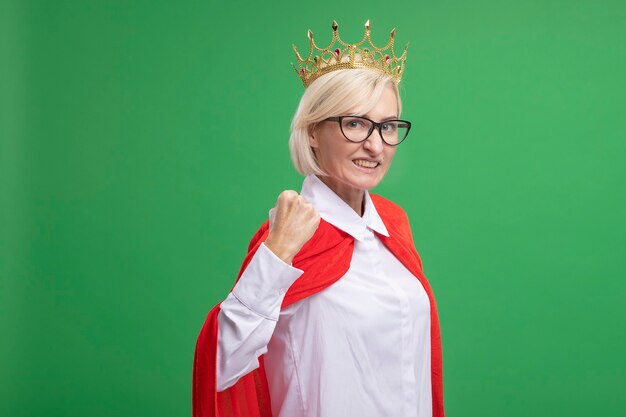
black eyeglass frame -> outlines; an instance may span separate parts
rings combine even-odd
[[[334,117],[329,117],[323,120],[326,121],[334,121],[338,122],[341,131],[344,137],[349,141],[353,143],[359,143],[363,142],[369,138],[375,129],[377,129],[381,138],[387,145],[392,146],[396,146],[403,142],[408,135],[411,128],[411,122],[404,120],[397,119],[387,120],[383,121],[379,123],[372,120],[368,118],[361,116],[336,116]],[[342,121],[345,118],[354,118],[363,119],[369,121],[372,125],[367,135],[363,140],[357,141],[352,140],[347,137],[343,130]],[[407,125],[406,128],[406,132],[403,138],[396,143],[392,144],[388,143],[385,139],[381,129],[383,124],[389,123],[392,122],[400,122]]]

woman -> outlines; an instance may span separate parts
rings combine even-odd
[[[327,49],[317,48],[309,31],[310,47],[320,52],[318,59],[302,59],[296,50],[300,76],[306,88],[293,121],[290,142],[291,156],[297,171],[306,176],[300,194],[292,190],[282,191],[269,217],[253,237],[237,281],[228,297],[210,312],[198,340],[194,365],[194,416],[338,416],[444,416],[439,324],[432,291],[422,271],[420,258],[414,247],[407,216],[399,206],[368,191],[383,181],[397,148],[409,132],[411,123],[400,120],[401,102],[397,86],[402,74],[406,51],[398,58],[393,52],[393,35],[385,48],[375,48],[369,37],[369,21],[363,41],[352,45],[339,42],[337,26],[333,21],[333,40]],[[337,41],[347,48],[331,49]],[[367,40],[369,48],[359,48]]]

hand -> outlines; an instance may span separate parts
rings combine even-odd
[[[293,190],[285,190],[279,194],[277,201],[276,206],[270,210],[270,231],[268,237],[264,243],[269,249],[286,263],[291,264],[293,258],[300,250],[305,243],[313,236],[319,224],[320,218],[319,214],[306,199]]]

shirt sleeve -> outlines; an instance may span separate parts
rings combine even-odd
[[[228,297],[220,305],[218,316],[217,381],[217,390],[222,391],[233,385],[242,377],[259,366],[258,357],[265,353],[279,317],[281,304],[288,289],[304,272],[286,263],[271,251],[262,242]]]

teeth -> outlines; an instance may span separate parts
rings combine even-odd
[[[353,162],[357,165],[363,167],[369,168],[373,168],[377,166],[378,164],[378,162],[369,161],[361,160],[354,160]]]

